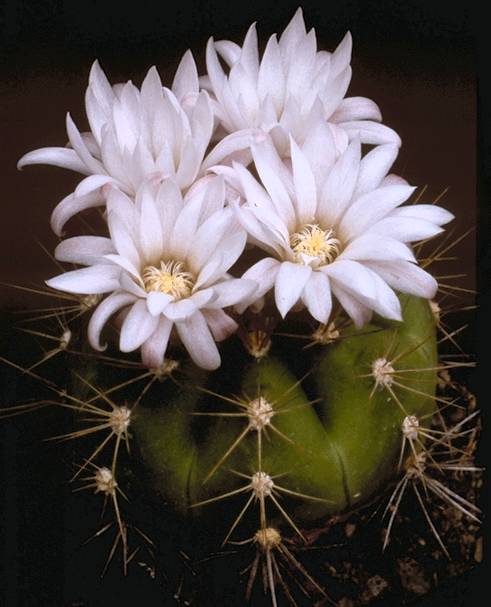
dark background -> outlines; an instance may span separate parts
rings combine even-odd
[[[20,174],[15,166],[19,156],[36,147],[65,144],[64,117],[69,110],[82,130],[86,128],[83,99],[91,62],[98,57],[111,82],[132,79],[138,86],[150,65],[157,65],[165,85],[170,85],[180,57],[190,47],[203,74],[205,45],[209,35],[241,42],[249,24],[257,19],[260,39],[264,42],[271,33],[283,31],[299,2],[245,1],[113,2],[47,0],[42,2],[5,0],[0,12],[0,104],[1,230],[0,281],[34,285],[57,272],[52,262],[35,241],[40,240],[51,251],[57,240],[49,230],[49,214],[57,202],[71,190],[81,177],[53,167],[28,167]],[[487,46],[484,34],[477,46],[470,13],[463,2],[346,0],[342,2],[302,2],[306,24],[316,29],[319,48],[333,50],[348,28],[354,37],[352,84],[348,94],[372,97],[381,107],[385,122],[399,133],[404,143],[395,169],[414,185],[428,185],[426,203],[449,186],[442,204],[457,216],[454,223],[456,236],[477,223],[478,268],[483,305],[489,296],[487,198],[489,193],[488,128]],[[80,546],[95,528],[85,525],[85,517],[97,526],[97,519],[80,495],[75,499],[64,486],[71,472],[69,451],[41,442],[46,435],[46,424],[64,426],[62,421],[39,414],[39,426],[24,418],[0,427],[3,460],[1,487],[4,526],[0,538],[0,556],[5,576],[0,582],[0,603],[8,607],[125,604],[161,605],[157,591],[138,567],[124,582],[115,566],[102,582],[97,578],[106,558],[100,549]],[[421,605],[477,605],[478,575],[473,574],[453,582]],[[474,288],[476,280],[475,237],[469,236],[458,247],[466,287]],[[36,298],[2,286],[0,293],[0,308],[37,305]],[[473,350],[478,334],[474,317],[466,340]],[[7,401],[12,396],[13,375],[6,378]],[[476,96],[476,70],[479,65],[480,89]],[[479,137],[476,141],[477,106],[479,110]],[[480,202],[476,204],[476,183]]]

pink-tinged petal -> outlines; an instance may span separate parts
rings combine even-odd
[[[161,314],[173,300],[173,297],[168,294],[157,291],[152,291],[147,294],[146,299],[147,306],[148,310],[152,316],[157,316]]]
[[[306,157],[298,147],[292,137],[290,137],[290,144],[292,163],[294,185],[296,200],[296,211],[298,223],[303,225],[314,222],[317,205],[317,197],[315,180]]]
[[[100,335],[104,326],[110,317],[120,309],[133,303],[136,299],[133,295],[125,293],[114,293],[105,298],[98,306],[92,315],[88,327],[88,339],[91,346],[98,351],[103,351],[107,346],[107,344],[102,345],[100,342]]]
[[[237,279],[230,279],[223,282],[213,285],[213,291],[216,297],[217,298],[207,305],[207,308],[217,309],[235,305],[243,301],[248,299],[251,295],[257,291],[257,283],[251,280]]]
[[[93,193],[80,197],[75,197],[73,193],[63,199],[54,209],[50,219],[51,227],[56,235],[61,236],[65,225],[71,217],[84,210],[104,205],[105,201],[104,197],[99,193]]]
[[[121,270],[116,266],[108,264],[98,264],[98,265],[67,272],[46,281],[46,284],[51,288],[70,293],[79,294],[98,294],[110,292],[119,288],[119,277]]]
[[[344,241],[348,241],[353,238],[362,234],[378,221],[384,217],[398,206],[407,200],[414,191],[414,187],[399,185],[382,187],[362,195],[348,208],[341,220],[338,231],[339,235]]]
[[[334,281],[332,281],[331,286],[332,292],[338,300],[342,307],[353,321],[356,327],[361,327],[370,321],[372,314],[372,310],[364,305]]]
[[[182,143],[181,155],[175,177],[178,184],[181,189],[185,189],[190,186],[197,177],[200,170],[203,150],[198,150],[195,143],[191,137],[187,137]]]
[[[304,36],[306,35],[306,30],[304,21],[302,8],[299,7],[281,35],[279,41],[279,45],[282,57],[283,57],[286,65],[288,65],[289,60],[295,51],[296,47]]]
[[[141,282],[141,279],[139,269],[132,264],[128,259],[119,255],[113,254],[109,254],[103,258],[107,260],[113,264],[121,269],[126,270],[137,282]]]
[[[195,289],[207,287],[221,279],[224,275],[237,260],[244,250],[247,236],[243,230],[233,233],[223,239],[213,256],[210,259],[209,263],[204,266],[199,274],[196,282]]]
[[[202,171],[207,170],[214,166],[228,161],[230,157],[238,151],[249,149],[253,143],[255,130],[249,128],[234,132],[220,140],[205,158],[202,165]]]
[[[366,265],[375,272],[390,286],[398,291],[410,294],[427,299],[431,299],[435,296],[438,286],[436,280],[429,274],[415,264],[406,261],[392,262],[380,262],[367,262]]]
[[[278,117],[281,113],[285,87],[285,75],[276,35],[272,35],[269,39],[262,57],[259,69],[257,85],[257,89],[260,99],[265,99],[268,95],[273,104]]]
[[[67,133],[72,147],[91,173],[100,174],[105,174],[105,170],[101,163],[92,156],[87,147],[78,129],[72,119],[69,113],[67,113],[66,122]]]
[[[396,185],[409,185],[407,180],[403,178],[400,176],[391,173],[384,178],[379,186],[382,187]]]
[[[335,78],[330,80],[322,93],[325,118],[330,120],[330,117],[337,108],[346,94],[352,77],[352,70],[350,66],[346,66]],[[340,124],[344,126],[345,122]]]
[[[197,97],[189,118],[192,133],[193,141],[198,153],[200,162],[202,161],[205,152],[209,144],[213,132],[214,124],[214,115],[209,96],[204,90]]]
[[[356,185],[354,196],[358,197],[379,187],[389,171],[398,155],[399,147],[393,144],[378,145],[372,150],[361,160],[358,181]]]
[[[161,257],[163,249],[163,242],[162,227],[160,219],[160,214],[155,204],[154,198],[148,192],[142,197],[141,204],[141,209],[139,227],[139,235],[140,249],[146,261],[150,263]]]
[[[259,299],[273,287],[281,264],[277,259],[271,258],[265,258],[255,264],[245,272],[242,278],[246,280],[252,280],[257,284],[257,288],[248,299],[236,306],[236,310],[241,313],[250,305],[254,302]]]
[[[381,233],[368,232],[363,235],[354,239],[343,251],[336,259],[340,261],[345,259],[354,261],[365,260],[385,260],[389,261],[402,259],[408,261],[416,261],[413,253],[409,247],[396,239]]]
[[[171,235],[173,231],[177,218],[183,207],[182,193],[173,179],[165,179],[160,186],[157,197],[157,208],[159,212],[161,220],[164,249],[167,252]]]
[[[330,171],[324,183],[318,206],[318,216],[325,226],[335,226],[351,202],[358,176],[358,172],[360,164],[361,150],[360,142],[356,140],[350,143],[346,150],[339,158]]]
[[[22,156],[17,164],[17,168],[21,169],[26,166],[37,164],[46,164],[75,171],[89,176],[91,172],[78,156],[76,152],[72,149],[60,147],[47,147],[31,151]]]
[[[97,59],[95,60],[91,68],[89,78],[89,85],[93,92],[101,109],[106,116],[110,116],[112,105],[115,99],[115,94],[100,65]]]
[[[295,95],[305,95],[312,83],[315,68],[316,58],[316,50],[317,46],[315,32],[312,28],[303,38],[296,47],[287,64],[286,75],[286,91]]]
[[[370,307],[382,317],[398,321],[402,321],[401,309],[400,302],[395,293],[379,275],[367,268],[372,274],[376,290],[375,302]]]
[[[120,335],[120,350],[123,352],[130,352],[140,347],[153,333],[157,328],[159,321],[159,317],[153,316],[148,312],[147,305],[145,300],[138,300],[131,308],[122,325]]]
[[[183,322],[176,323],[176,329],[183,344],[195,363],[202,368],[208,370],[214,370],[220,366],[221,360],[218,350],[205,318],[201,312],[198,311]]]
[[[101,256],[115,252],[112,242],[109,238],[94,236],[80,236],[67,239],[61,242],[56,248],[54,254],[56,259],[63,262],[79,264],[90,266],[101,262]]]
[[[351,121],[339,123],[346,131],[350,139],[358,137],[362,143],[374,145],[389,144],[401,145],[401,140],[398,134],[392,129],[380,123],[364,120],[360,121]]]
[[[370,99],[363,97],[350,97],[342,100],[335,112],[334,112],[329,120],[335,123],[350,121],[363,120],[382,121],[382,116],[380,110],[377,104]]]
[[[230,229],[234,221],[234,217],[230,209],[223,209],[215,213],[204,222],[200,226],[196,232],[187,260],[190,268],[194,273],[198,274],[216,250],[224,236]]]
[[[249,28],[245,37],[241,51],[240,60],[239,58],[240,63],[244,68],[249,76],[255,80],[257,77],[259,68],[258,43],[256,27],[254,22]]]
[[[363,265],[355,261],[345,260],[338,260],[330,264],[322,267],[322,271],[331,279],[337,283],[344,290],[356,297],[361,296],[369,300],[374,298],[376,294],[373,278],[370,272],[365,269]]]
[[[215,42],[215,47],[217,51],[230,68],[239,61],[241,52],[241,47],[237,44],[231,41],[227,40],[221,40]]]
[[[97,175],[91,175],[82,180],[77,187],[75,191],[75,197],[81,197],[91,193],[105,185],[110,183],[121,189],[125,189],[124,185],[119,182],[111,177],[106,175],[99,174]]]
[[[303,291],[304,287],[311,276],[312,270],[309,266],[287,262],[281,263],[275,282],[275,301],[278,309],[283,318],[298,301]]]
[[[208,75],[211,85],[217,97],[220,95],[224,82],[226,78],[223,70],[220,64],[213,39],[212,37],[207,41],[206,54],[206,63]]]
[[[120,278],[121,290],[125,291],[134,295],[139,298],[147,298],[147,293],[143,287],[143,281],[136,276],[137,283],[130,273],[122,272]]]
[[[189,297],[169,304],[163,312],[166,317],[174,321],[182,321],[194,314],[197,310],[213,301],[215,298],[214,290],[210,288],[198,291]]]
[[[435,205],[421,204],[415,204],[413,205],[409,205],[395,209],[390,215],[390,217],[405,218],[409,220],[414,218],[435,224],[438,226],[444,225],[454,219],[454,215],[445,209],[442,208]]]
[[[120,257],[128,261],[132,266],[134,268],[138,270],[141,264],[140,254],[133,240],[132,235],[128,229],[126,224],[119,214],[114,211],[110,211],[107,217],[108,225],[112,241]]]
[[[269,196],[265,190],[246,168],[240,164],[233,162],[233,170],[234,174],[237,179],[241,191],[246,202],[248,202],[250,206],[258,206],[262,208],[271,209],[275,208]]]
[[[215,341],[223,341],[235,332],[238,327],[237,323],[221,309],[205,309],[201,311],[210,329]]]
[[[431,238],[438,234],[443,232],[443,228],[431,222],[411,217],[388,216],[375,224],[366,234],[379,234],[382,236],[389,233],[393,238],[402,242],[414,242]]]
[[[163,96],[162,91],[162,81],[155,66],[152,66],[148,71],[142,83],[141,88],[140,97],[147,119],[151,121],[152,117],[156,114],[158,105],[162,103]]]
[[[196,197],[186,202],[183,206],[175,222],[170,238],[169,247],[173,255],[178,259],[185,259],[189,250],[193,244],[199,224],[203,202],[202,197]]]
[[[322,323],[326,324],[331,313],[332,305],[332,301],[329,280],[326,275],[317,271],[313,271],[304,288],[302,298],[310,313],[315,319]]]
[[[333,76],[342,72],[351,62],[352,44],[352,40],[351,33],[348,31],[331,56],[331,73]]]
[[[321,188],[338,154],[336,146],[330,125],[324,122],[319,122],[316,126],[308,131],[304,142],[301,149],[307,158],[312,171],[314,175],[318,193],[322,192]]]
[[[173,323],[163,316],[161,316],[157,328],[154,332],[142,345],[141,350],[142,361],[148,368],[153,369],[160,367],[164,363],[164,358],[173,324]]]
[[[251,238],[248,239],[260,246],[264,250],[270,254],[275,255],[282,256],[283,247],[279,245],[275,234],[270,231],[269,228],[260,222],[257,216],[252,210],[245,205],[241,207],[237,204],[232,204],[235,214],[241,225]]]
[[[288,190],[294,184],[288,184],[288,178],[285,174],[286,168],[283,164],[276,151],[272,148],[272,144],[270,138],[262,143],[254,145],[252,149],[255,165],[262,183],[268,192],[274,204],[277,213],[287,227],[289,231],[292,231],[296,223],[296,219],[294,209]]]
[[[197,93],[199,90],[198,75],[196,65],[192,54],[190,50],[187,50],[184,54],[177,68],[171,88],[176,97],[181,101],[190,93]]]

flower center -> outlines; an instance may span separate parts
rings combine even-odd
[[[339,254],[341,250],[341,242],[336,236],[333,229],[324,230],[316,224],[307,224],[298,232],[293,233],[290,237],[290,245],[295,256],[297,263],[308,265],[314,260],[319,264],[325,264],[332,263]]]
[[[145,267],[142,274],[144,286],[147,292],[158,291],[170,295],[176,300],[187,297],[191,294],[195,279],[192,273],[186,271],[182,262],[178,261],[167,261],[169,262],[160,261],[160,268],[152,265]]]

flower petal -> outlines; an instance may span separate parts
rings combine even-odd
[[[284,319],[289,311],[297,302],[301,295],[304,288],[313,270],[307,266],[286,261],[281,264],[275,282],[275,300],[278,310]]]
[[[158,316],[165,310],[169,303],[173,301],[172,296],[158,291],[151,291],[146,298],[147,306],[148,310],[152,316]]]
[[[364,233],[369,228],[409,198],[409,197],[416,188],[403,185],[390,186],[382,187],[362,195],[348,208],[341,220],[338,231],[341,237],[344,241],[348,241],[353,238]]]
[[[332,305],[332,301],[329,280],[325,274],[317,271],[313,271],[305,286],[302,298],[310,313],[315,319],[322,323],[326,324],[331,313]]]
[[[360,164],[361,148],[359,139],[351,142],[346,150],[339,158],[330,171],[324,183],[318,206],[318,215],[321,220],[327,226],[335,226],[351,201],[358,176],[358,172]]]
[[[247,280],[243,279],[230,279],[213,285],[213,291],[216,297],[206,308],[217,309],[235,305],[248,298],[257,291],[257,283],[252,280]]]
[[[329,120],[335,123],[350,121],[363,120],[382,121],[382,116],[380,110],[377,104],[370,99],[363,97],[350,97],[342,100],[335,112],[334,112]]]
[[[333,293],[343,308],[358,328],[368,323],[372,316],[372,310],[363,304],[352,295],[342,288],[336,281],[331,281],[331,288]]]
[[[79,212],[86,209],[104,205],[105,201],[104,197],[99,193],[93,193],[83,196],[77,197],[72,193],[61,201],[54,209],[50,219],[51,227],[54,232],[57,236],[61,236],[65,225],[69,219]]]
[[[153,316],[148,312],[146,300],[138,300],[131,308],[123,322],[120,334],[120,350],[123,352],[130,352],[141,346],[153,333],[157,328],[159,321],[159,317]]]
[[[354,196],[356,198],[379,187],[391,168],[399,152],[399,146],[392,144],[387,144],[383,145],[379,145],[369,152],[366,155],[361,161],[357,184],[355,189]]]
[[[347,259],[355,261],[364,260],[385,260],[389,261],[401,259],[409,261],[415,261],[414,254],[406,244],[388,236],[386,232],[382,234],[378,232],[374,233],[368,232],[363,235],[354,239],[343,251],[337,260]]]
[[[60,147],[48,147],[30,151],[21,157],[17,164],[17,168],[21,169],[26,166],[37,164],[46,164],[75,171],[86,175],[90,175],[91,171],[78,156],[76,152],[72,149]]]
[[[336,261],[328,265],[322,267],[321,270],[330,278],[340,285],[342,289],[355,297],[361,296],[367,299],[374,299],[376,293],[372,275],[364,267],[364,265],[355,261],[337,259]]]
[[[216,341],[222,341],[234,333],[238,327],[237,323],[221,309],[207,309],[202,310],[203,315],[212,333],[213,337]]]
[[[308,224],[314,222],[317,205],[317,197],[315,180],[306,157],[290,135],[290,144],[292,163],[294,187],[295,191],[296,203],[295,208],[297,216],[297,220],[300,225]]]
[[[80,236],[67,239],[61,242],[56,248],[54,254],[56,259],[63,262],[87,265],[93,265],[101,262],[101,256],[115,252],[111,239],[97,236]]]
[[[173,324],[173,323],[163,316],[161,315],[157,328],[153,333],[143,344],[141,348],[142,362],[151,369],[159,368],[164,362],[164,358]]]
[[[401,292],[410,294],[427,299],[432,299],[435,295],[439,286],[435,280],[431,275],[415,264],[405,261],[390,262],[376,261],[372,262],[366,262],[366,266],[378,274],[388,285]]]
[[[401,145],[401,140],[398,134],[392,129],[382,124],[366,120],[360,121],[351,121],[339,123],[339,126],[343,127],[347,133],[350,139],[359,138],[361,143],[374,145],[389,144]]]
[[[70,293],[81,294],[97,294],[106,293],[118,289],[119,285],[119,276],[121,271],[119,267],[108,264],[98,264],[93,266],[72,271],[67,272],[46,281],[46,284],[52,288]]]
[[[221,361],[219,353],[212,335],[203,314],[198,311],[183,322],[176,323],[176,329],[183,344],[195,363],[202,368],[208,370],[214,370],[220,366]]]
[[[134,302],[136,298],[132,295],[127,293],[113,293],[103,300],[98,306],[92,315],[88,327],[88,339],[91,346],[98,351],[103,351],[108,345],[101,345],[100,340],[100,335],[103,327],[109,318],[117,311],[123,307],[128,305]]]

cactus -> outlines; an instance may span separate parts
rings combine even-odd
[[[43,313],[41,321],[54,317],[57,331],[23,329],[52,343],[42,358],[28,366],[5,361],[46,386],[48,397],[7,409],[5,416],[53,405],[72,412],[76,429],[56,438],[86,440],[86,448],[72,478],[79,488],[94,491],[110,504],[115,524],[103,525],[97,534],[116,530],[106,567],[121,545],[124,572],[134,559],[138,540],[152,556],[155,548],[126,502],[154,506],[163,522],[154,541],[170,545],[173,556],[185,547],[191,558],[218,547],[249,546],[255,550],[245,594],[249,599],[259,571],[276,607],[278,585],[291,603],[296,604],[279,564],[282,559],[313,589],[329,598],[325,582],[317,581],[294,554],[293,544],[306,545],[310,530],[358,511],[387,495],[382,549],[387,548],[405,490],[412,487],[436,541],[449,554],[427,508],[429,496],[443,500],[470,519],[478,523],[478,506],[446,486],[439,476],[445,471],[477,472],[466,443],[478,413],[470,411],[449,428],[445,416],[454,403],[437,391],[441,373],[469,363],[439,362],[437,330],[442,327],[436,280],[425,270],[433,259],[420,256],[425,241],[440,233],[452,215],[436,205],[406,204],[415,188],[388,172],[398,153],[400,138],[389,127],[376,123],[380,113],[370,100],[334,104],[325,90],[339,88],[349,75],[350,38],[348,34],[331,58],[331,68],[314,48],[316,102],[299,107],[304,90],[294,54],[313,45],[298,11],[278,47],[274,37],[269,41],[262,69],[290,65],[281,95],[275,87],[262,99],[269,83],[257,74],[258,109],[252,100],[250,73],[256,32],[252,25],[229,76],[221,69],[216,50],[233,64],[237,46],[207,45],[208,90],[201,90],[191,54],[184,55],[171,90],[164,88],[154,67],[139,90],[130,83],[112,88],[97,62],[93,65],[86,101],[92,133],[83,138],[69,116],[66,122],[71,148],[46,148],[25,154],[18,166],[44,162],[71,168],[87,175],[74,191],[55,208],[50,222],[58,236],[75,213],[103,206],[106,235],[85,235],[63,239],[54,252],[57,260],[82,266],[49,279],[46,295],[62,298],[63,304]],[[72,371],[66,384],[55,370],[59,360]],[[363,157],[361,144],[376,146]]]

